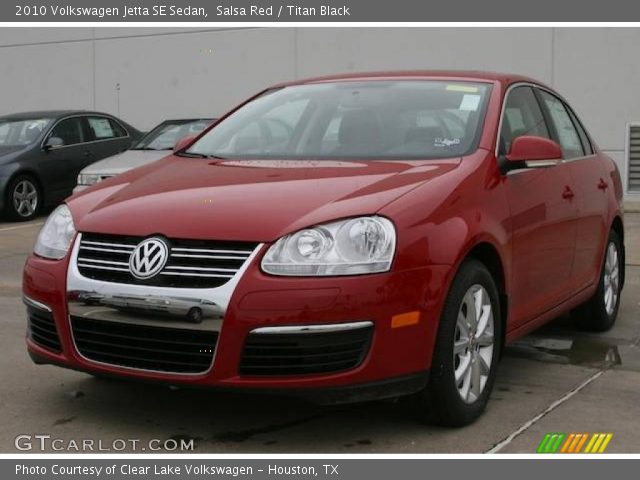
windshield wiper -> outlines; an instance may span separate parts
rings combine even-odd
[[[210,158],[206,155],[198,153],[182,152],[176,152],[175,155],[177,156],[193,158]]]
[[[181,156],[195,158],[215,159],[218,160],[226,160],[227,158],[225,157],[212,154],[211,155],[199,153],[190,152],[186,152],[182,151],[184,152],[179,152],[174,155]]]

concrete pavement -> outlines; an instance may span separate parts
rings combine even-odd
[[[607,452],[640,453],[640,297],[640,215],[627,215],[627,281],[617,325],[612,331],[599,335],[577,332],[568,318],[561,318],[508,347],[500,367],[497,384],[485,415],[472,426],[455,430],[436,428],[419,424],[408,414],[406,402],[378,402],[325,409],[296,400],[190,390],[172,390],[166,387],[97,379],[85,374],[31,363],[24,348],[25,317],[20,298],[21,269],[27,254],[31,249],[42,219],[27,225],[0,223],[0,319],[4,327],[0,342],[3,360],[0,372],[0,453],[16,452],[14,438],[21,434],[46,434],[65,440],[95,439],[110,447],[115,439],[139,439],[142,449],[149,439],[193,439],[196,453],[292,453],[296,452],[363,453],[467,453],[492,451],[532,453],[546,432],[614,432]]]

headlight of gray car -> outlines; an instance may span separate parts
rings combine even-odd
[[[269,248],[262,261],[262,270],[268,274],[287,276],[326,276],[366,274],[389,271],[395,251],[396,235],[395,228],[390,220],[377,216],[368,216],[343,220],[307,228],[281,238]]]
[[[101,178],[101,176],[97,174],[86,174],[80,173],[78,176],[77,181],[77,185],[80,186],[90,186],[100,182]]]
[[[70,211],[66,205],[61,205],[55,209],[48,219],[38,235],[34,249],[34,253],[45,258],[58,260],[64,258],[69,250],[76,231]]]

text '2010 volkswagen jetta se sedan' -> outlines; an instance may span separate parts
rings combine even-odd
[[[401,72],[326,77],[279,85],[261,92],[167,158],[107,180],[71,198],[50,216],[24,271],[24,299],[28,309],[28,349],[35,362],[53,364],[94,373],[186,385],[305,395],[320,402],[335,403],[413,394],[419,411],[431,422],[463,426],[479,416],[487,404],[503,345],[571,309],[581,327],[596,330],[610,329],[616,318],[622,285],[624,260],[621,180],[615,164],[599,150],[564,99],[541,83],[523,77],[473,72]]]

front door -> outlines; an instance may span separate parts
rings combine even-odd
[[[62,140],[62,145],[48,150],[44,150],[42,154],[42,164],[43,179],[47,193],[47,198],[56,203],[69,195],[75,186],[78,173],[87,165],[94,161],[89,146],[86,129],[81,116],[76,116],[59,121],[53,128],[46,138],[56,137]]]

